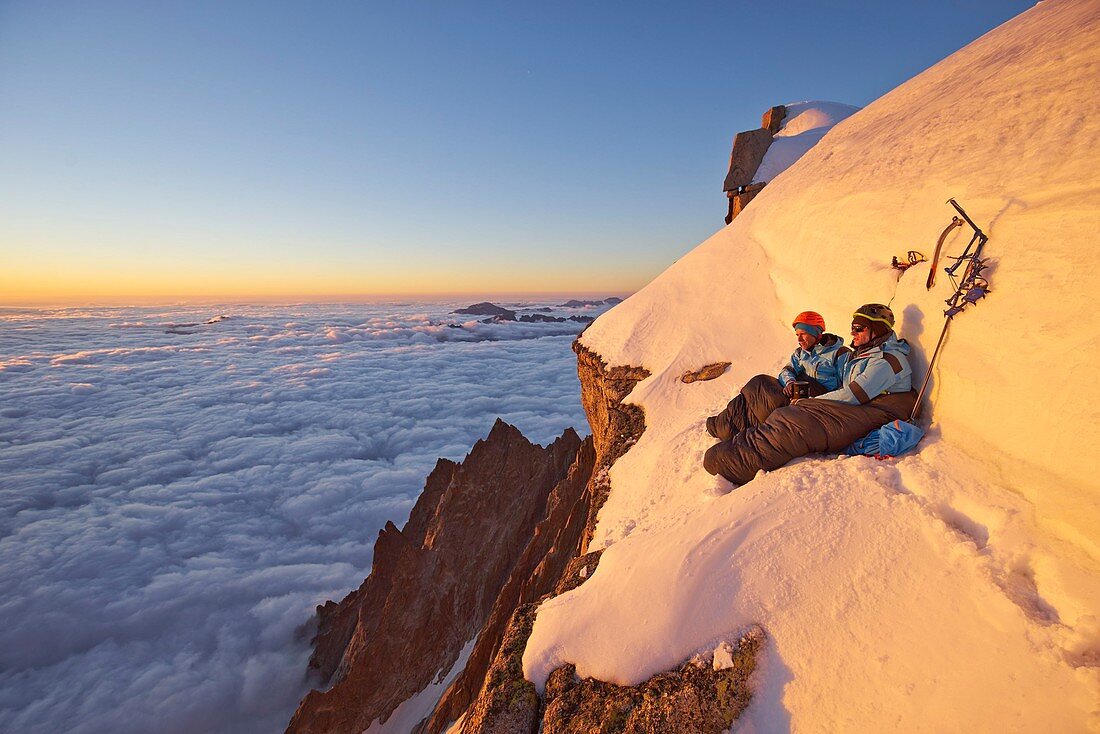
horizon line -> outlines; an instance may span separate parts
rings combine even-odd
[[[171,295],[151,297],[106,296],[10,301],[0,300],[0,308],[9,309],[27,308],[32,309],[57,308],[135,307],[230,305],[273,305],[383,303],[401,300],[419,300],[425,302],[453,300],[458,298],[487,300],[500,299],[517,299],[536,300],[547,298],[605,299],[611,297],[626,298],[635,291],[610,289],[606,291],[478,291],[422,292],[366,294],[330,294],[326,295],[292,294],[273,296],[185,296]]]

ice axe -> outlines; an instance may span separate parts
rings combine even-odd
[[[988,237],[970,218],[954,198],[950,198],[947,203],[951,204],[962,218],[952,216],[952,222],[940,236],[927,283],[929,289],[934,284],[936,267],[938,262],[940,249],[948,233],[965,222],[973,228],[974,234],[961,255],[957,257],[950,257],[956,262],[945,270],[955,286],[955,291],[946,302],[949,308],[945,310],[945,322],[931,359],[923,382],[909,420],[914,423],[920,415],[921,405],[929,384],[934,365],[944,341],[949,327],[954,317],[963,311],[966,306],[975,304],[989,292],[989,283],[981,273],[986,267],[986,261],[981,257],[983,249]],[[955,283],[954,278],[956,271],[966,262],[966,267],[960,280]]]

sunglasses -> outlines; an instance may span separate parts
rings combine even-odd
[[[856,334],[861,333],[869,328],[866,325],[854,324],[851,327],[851,333]]]

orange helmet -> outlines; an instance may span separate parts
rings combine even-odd
[[[826,329],[825,321],[819,313],[811,311],[804,311],[797,315],[791,325],[797,328],[799,323],[811,326],[816,327],[821,330],[816,336],[820,336]]]

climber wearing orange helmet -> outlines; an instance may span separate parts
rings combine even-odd
[[[791,356],[790,363],[783,368],[777,377],[787,398],[794,397],[795,382],[802,381],[809,382],[809,393],[801,397],[815,396],[838,389],[841,385],[845,367],[852,354],[840,337],[826,332],[825,320],[818,312],[805,311],[797,315],[792,323],[799,346]]]
[[[776,378],[769,375],[758,375],[750,380],[729,403],[723,412],[708,418],[706,424],[707,431],[716,438],[724,440],[764,419],[776,408],[788,405],[795,394],[796,383],[805,383],[806,393],[799,397],[811,397],[837,390],[842,385],[842,377],[852,353],[838,336],[825,332],[825,321],[818,312],[805,311],[797,315],[792,323],[799,346]]]

